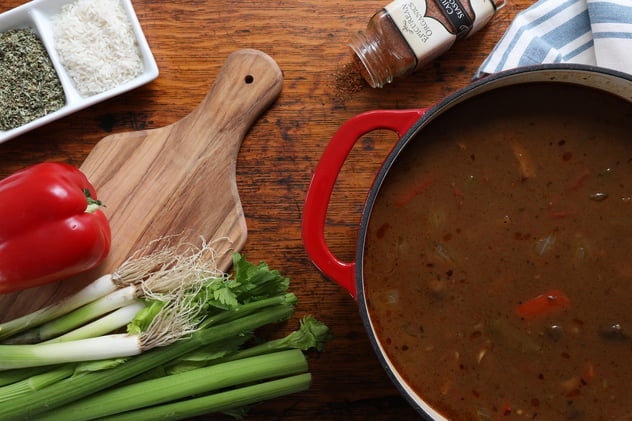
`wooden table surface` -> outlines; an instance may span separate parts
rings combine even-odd
[[[96,143],[108,134],[163,127],[184,118],[203,99],[227,56],[238,48],[257,48],[273,57],[283,71],[284,83],[280,97],[258,121],[243,142],[237,164],[238,187],[250,234],[244,250],[249,260],[265,262],[292,278],[292,290],[300,297],[296,318],[310,313],[330,326],[335,336],[323,354],[309,355],[313,384],[309,391],[256,406],[248,419],[254,420],[406,420],[418,417],[394,387],[379,364],[365,333],[356,302],[338,285],[323,278],[305,253],[301,237],[301,220],[305,195],[315,166],[334,132],[349,118],[366,110],[424,108],[465,86],[518,12],[530,6],[535,0],[511,0],[484,30],[459,44],[418,73],[382,89],[366,88],[356,93],[341,89],[336,76],[350,55],[346,45],[351,35],[365,26],[371,14],[386,4],[376,0],[263,0],[257,1],[235,0],[133,0],[133,4],[160,69],[160,77],[147,85],[96,105],[0,145],[0,178],[21,168],[44,161],[61,161],[79,166]],[[354,149],[340,174],[328,213],[326,238],[332,251],[345,262],[353,260],[356,229],[366,194],[378,167],[396,140],[394,133],[375,133],[364,136]],[[18,0],[1,0],[0,13],[24,3]]]

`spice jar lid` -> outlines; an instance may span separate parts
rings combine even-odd
[[[29,109],[15,101],[11,106],[3,107],[2,113],[14,113],[9,115],[0,115],[0,143],[92,105],[134,89],[151,81],[158,77],[159,70],[130,0],[34,0],[0,14],[0,50],[11,48],[22,54],[43,54],[40,58],[53,68],[50,73],[36,72],[30,76],[34,78],[56,76],[59,81],[48,81],[44,86],[60,84],[62,100],[52,108],[41,105],[42,113],[33,111],[33,106]],[[0,62],[0,95],[5,103],[11,102],[12,95],[19,97],[20,91],[30,89],[26,86],[9,83],[13,72],[31,71],[19,65],[20,55],[16,55],[15,63]],[[108,8],[107,22],[109,34],[105,35],[91,19],[101,8]],[[9,37],[16,32],[28,32],[40,41],[43,48],[36,49],[32,44],[24,52],[20,43],[23,39],[32,42],[32,37]],[[114,47],[117,56],[108,57],[107,47]],[[77,31],[90,36],[76,38]],[[81,43],[91,42],[91,48],[86,48]],[[111,70],[113,66],[104,66],[116,62],[116,71]],[[27,79],[20,73],[17,80]],[[90,75],[90,79],[82,79],[82,75]],[[40,96],[46,98],[47,91]],[[106,68],[110,69],[109,73],[104,73]],[[111,12],[114,5],[116,13]]]

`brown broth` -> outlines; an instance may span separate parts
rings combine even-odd
[[[377,337],[395,368],[428,404],[451,420],[632,420],[632,104],[599,91],[566,84],[539,83],[498,89],[462,103],[429,124],[403,151],[389,172],[377,198],[368,228],[364,260],[364,282],[368,309]],[[520,304],[555,289],[563,291],[572,304],[556,312],[524,320],[514,312]]]

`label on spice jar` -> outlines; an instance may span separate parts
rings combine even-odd
[[[461,38],[467,35],[472,27],[472,20],[459,0],[436,0],[435,3],[454,29],[456,32],[457,38]]]
[[[496,9],[491,0],[466,0],[462,2],[458,0],[396,0],[385,6],[386,10],[417,58],[417,69],[448,50],[457,39],[471,35],[487,23],[494,14]]]

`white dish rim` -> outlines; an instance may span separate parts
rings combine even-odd
[[[159,69],[145,36],[133,6],[131,0],[121,0],[130,20],[143,61],[144,71],[136,77],[116,87],[101,93],[87,97],[81,96],[74,86],[66,71],[61,63],[53,45],[50,23],[50,18],[58,13],[63,5],[72,3],[77,0],[34,0],[0,14],[0,33],[13,29],[30,28],[36,32],[45,46],[64,89],[66,104],[59,109],[21,126],[5,131],[0,130],[0,144],[13,138],[95,104],[142,86],[157,78],[159,74]]]

